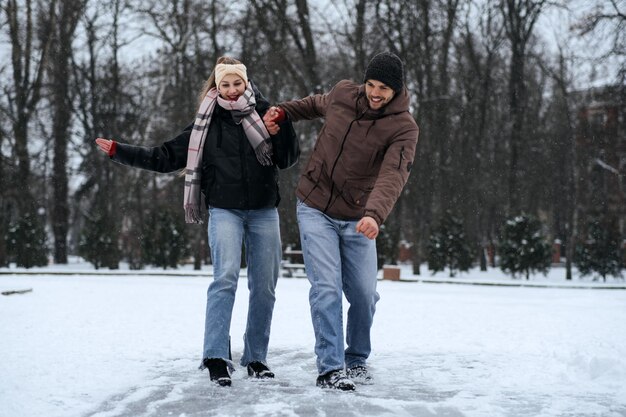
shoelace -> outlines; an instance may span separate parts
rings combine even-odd
[[[351,377],[362,378],[368,377],[368,373],[367,368],[360,366],[355,366],[357,367],[350,368],[350,369],[349,373]]]
[[[332,385],[339,385],[343,383],[349,383],[350,381],[347,377],[343,371],[336,371],[338,372],[333,372],[329,377],[329,383]]]

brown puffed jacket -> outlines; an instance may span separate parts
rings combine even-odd
[[[308,205],[322,211],[331,217],[344,220],[356,220],[366,216],[374,218],[379,225],[383,223],[392,209],[406,183],[414,159],[419,129],[409,110],[409,99],[407,89],[402,89],[382,110],[373,110],[369,108],[364,85],[344,80],[336,84],[329,93],[282,103],[280,105],[294,121],[305,119],[309,120],[324,117],[325,122],[319,134],[311,156],[300,178],[296,191],[297,197]]]

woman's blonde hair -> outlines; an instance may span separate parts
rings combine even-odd
[[[215,67],[214,68],[208,79],[206,80],[202,89],[198,97],[198,107],[202,102],[204,98],[208,92],[211,88],[216,87],[215,74]],[[234,58],[226,56],[222,56],[217,59],[215,66],[216,66],[219,64],[227,64],[232,65],[237,64],[241,64],[243,63]]]

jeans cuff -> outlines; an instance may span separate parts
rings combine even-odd
[[[232,361],[228,359],[224,358],[214,357],[206,357],[201,360],[201,363],[198,369],[201,370],[207,369],[207,366],[204,364],[205,360],[210,359],[220,359],[225,361],[229,370],[231,373],[235,371],[236,370],[234,365]]]

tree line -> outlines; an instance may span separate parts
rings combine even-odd
[[[428,257],[431,237],[448,212],[461,222],[472,262],[487,266],[486,247],[499,247],[505,221],[525,213],[538,217],[548,240],[560,239],[566,249],[569,275],[576,244],[586,242],[590,222],[624,235],[623,211],[617,215],[608,208],[609,195],[595,197],[607,208],[599,212],[575,197],[586,174],[577,168],[576,137],[583,123],[577,114],[582,104],[574,81],[580,66],[603,67],[608,61],[623,66],[607,83],[622,86],[618,98],[624,106],[624,4],[598,1],[567,31],[602,53],[584,55],[563,44],[550,49],[538,25],[542,16],[556,9],[567,13],[567,2],[536,0],[252,0],[237,3],[220,0],[0,0],[0,54],[0,267],[12,263],[28,267],[54,262],[67,264],[68,254],[79,254],[98,267],[117,268],[122,260],[135,269],[149,264],[173,268],[184,259],[192,259],[197,268],[208,259],[205,229],[185,224],[182,212],[182,177],[155,174],[119,167],[97,151],[93,141],[99,136],[151,147],[173,136],[193,120],[201,88],[219,55],[233,55],[247,64],[249,75],[272,103],[326,91],[343,77],[360,81],[367,62],[375,53],[388,49],[404,59],[413,112],[421,131],[412,175],[379,240],[381,258],[393,263],[400,239],[410,242],[415,271]],[[281,173],[281,224],[283,245],[299,246],[293,191],[300,171],[298,167]],[[301,121],[297,126],[305,161],[321,123]],[[623,125],[616,139],[624,142]]]

